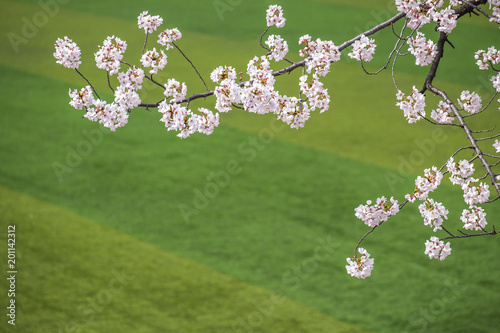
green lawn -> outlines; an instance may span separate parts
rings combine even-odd
[[[453,242],[453,254],[443,262],[430,261],[423,253],[425,240],[434,234],[422,222],[416,206],[408,207],[363,243],[376,260],[372,277],[361,282],[346,275],[345,260],[367,228],[354,217],[354,208],[369,199],[394,195],[400,200],[413,188],[413,177],[431,164],[442,164],[464,138],[455,129],[436,129],[426,124],[408,125],[397,107],[390,72],[368,78],[352,60],[338,63],[325,81],[332,95],[331,111],[313,116],[301,131],[286,129],[271,119],[236,110],[221,116],[221,124],[209,138],[200,134],[182,141],[164,129],[157,111],[134,110],[128,125],[112,133],[86,120],[68,105],[67,91],[86,84],[74,73],[54,63],[52,46],[56,38],[67,35],[79,44],[86,58],[82,68],[103,92],[106,88],[105,76],[94,67],[92,54],[108,33],[124,37],[129,44],[128,60],[137,62],[144,34],[136,28],[136,17],[143,9],[163,16],[168,27],[177,26],[185,35],[178,45],[191,57],[206,78],[216,66],[228,64],[243,70],[249,58],[261,53],[257,43],[265,25],[263,17],[268,1],[242,2],[220,18],[212,2],[146,1],[139,3],[127,0],[117,5],[102,1],[68,2],[15,54],[7,38],[0,40],[0,79],[2,110],[0,114],[0,232],[3,236],[9,223],[18,225],[18,311],[16,328],[8,327],[4,318],[0,326],[11,332],[112,332],[344,332],[492,332],[500,323],[496,309],[500,304],[496,281],[499,277],[496,239],[484,238]],[[291,43],[304,33],[341,42],[365,27],[366,21],[387,14],[387,1],[360,1],[348,6],[338,1],[311,1],[309,5],[297,0],[282,2],[288,22],[282,33]],[[482,24],[472,17],[454,43],[456,47],[439,83],[458,97],[462,89],[479,86],[489,74],[475,70],[472,49],[490,46],[486,40],[498,37],[498,30]],[[30,18],[41,9],[35,1],[2,1],[2,32],[21,31],[23,17]],[[190,66],[171,50],[164,80],[171,76],[188,83],[189,94],[203,90]],[[464,206],[458,190],[445,185],[433,196],[450,210],[450,228],[460,228],[459,217]],[[421,70],[405,70],[402,65],[398,80],[403,88],[422,83]],[[280,90],[295,91],[298,72],[280,79]],[[380,36],[379,57],[389,51],[391,34]],[[118,273],[125,275],[123,288],[115,294],[110,285]],[[478,129],[487,126],[497,114],[486,114],[474,121]],[[487,208],[492,225],[500,209],[496,203]],[[426,159],[404,165],[421,151]],[[213,99],[193,105],[213,108]],[[94,314],[88,302],[98,301]],[[161,92],[151,91],[154,101]],[[84,151],[80,159],[73,152]],[[379,58],[373,68],[384,61]]]

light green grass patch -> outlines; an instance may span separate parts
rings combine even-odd
[[[366,332],[356,327],[344,323],[308,307],[265,289],[245,282],[159,248],[48,203],[40,201],[26,195],[0,187],[0,210],[2,214],[1,228],[3,236],[8,225],[16,225],[17,280],[16,285],[16,327],[9,327],[4,317],[0,324],[4,332],[107,332],[244,332],[249,328],[256,332]],[[6,248],[5,237],[1,238],[2,248]],[[6,279],[2,279],[3,291],[6,286]]]

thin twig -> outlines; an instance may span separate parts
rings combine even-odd
[[[261,47],[265,49],[266,51],[271,52],[271,50],[265,46],[264,46],[263,42],[263,38],[268,31],[269,31],[270,27],[267,27],[265,31],[264,31],[260,37],[260,38],[259,42]]]
[[[473,4],[468,1],[463,1],[467,4],[474,8],[474,9],[482,14],[490,20],[494,18],[493,17],[484,11],[479,7],[477,5]]]
[[[99,100],[100,100],[100,98],[96,90],[90,82],[79,70],[75,68],[75,70],[89,85]]]
[[[146,30],[145,40],[142,51],[141,50],[141,55],[144,55],[146,48],[149,34]],[[142,69],[142,64],[141,67]]]
[[[205,81],[202,77],[200,73],[199,73],[197,69],[191,61],[177,45],[173,42],[172,43],[172,44],[182,55],[190,64],[193,68],[203,83],[207,91],[211,91],[210,90],[207,85]]]
[[[107,73],[107,79],[108,85],[111,90],[113,93],[114,94],[115,92],[111,85],[110,80],[110,78],[109,71],[105,72]]]
[[[476,141],[482,141],[489,140],[500,137],[500,134],[497,134],[489,137],[481,138],[476,138]]]
[[[482,130],[470,131],[475,134],[484,133],[488,133],[492,131],[496,128],[496,125],[495,125],[490,129],[484,130]],[[464,117],[465,119],[465,116]]]

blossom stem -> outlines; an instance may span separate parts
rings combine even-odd
[[[206,90],[210,92],[210,90],[207,85],[205,81],[202,77],[198,70],[197,69],[191,61],[183,52],[173,41],[172,44],[181,54],[190,64],[193,68],[203,83],[206,89]]]
[[[75,68],[75,70],[89,85],[92,89],[94,93],[97,97],[99,100],[100,98],[97,92],[93,86],[90,82],[79,70]]]

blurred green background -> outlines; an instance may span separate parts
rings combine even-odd
[[[108,35],[116,35],[129,43],[124,60],[138,64],[145,33],[137,28],[136,17],[144,10],[164,18],[162,29],[178,27],[184,35],[178,44],[207,80],[213,68],[228,64],[243,72],[250,58],[264,54],[257,41],[265,28],[265,10],[269,4],[282,4],[287,23],[284,29],[271,29],[288,40],[291,50],[290,59],[299,61],[297,39],[304,34],[334,41],[337,45],[395,14],[394,1],[254,1],[232,0],[198,1],[172,0],[118,1],[1,1],[0,96],[0,231],[2,276],[7,275],[7,225],[16,225],[16,327],[7,324],[7,279],[1,278],[2,332],[494,332],[500,324],[498,240],[486,238],[453,241],[453,254],[443,262],[431,261],[424,254],[424,242],[435,233],[423,224],[416,205],[408,207],[363,242],[376,261],[372,277],[362,281],[347,276],[344,262],[368,227],[354,217],[354,207],[383,195],[402,201],[405,194],[413,190],[415,176],[431,165],[440,165],[466,140],[460,130],[421,124],[409,125],[398,110],[390,71],[369,77],[345,54],[324,80],[332,99],[330,111],[313,115],[302,130],[290,130],[270,116],[260,116],[237,110],[221,115],[221,124],[211,136],[195,135],[183,141],[165,130],[156,110],[133,110],[128,125],[114,133],[84,119],[69,104],[68,89],[79,89],[87,84],[73,71],[56,64],[52,54],[56,38],[69,36],[83,49],[81,70],[108,100],[112,100],[104,73],[95,67],[93,54]],[[456,49],[447,48],[436,84],[456,99],[464,89],[479,91],[485,99],[492,93],[487,83],[492,73],[477,70],[473,56],[475,51],[498,43],[498,28],[478,17],[465,17],[450,37]],[[189,95],[204,90],[189,64],[170,49],[168,66],[156,79],[164,81],[172,77],[187,83]],[[449,209],[449,229],[459,228],[461,211],[465,208],[460,190],[444,184],[433,196]],[[402,57],[396,66],[398,86],[404,91],[423,84],[426,68],[415,68],[412,57]],[[366,67],[374,71],[383,65],[395,41],[391,30],[376,35],[376,59]],[[282,93],[296,94],[299,72],[279,78],[278,87]],[[500,117],[494,110],[471,119],[474,129],[486,129]],[[155,103],[163,92],[145,85],[142,101]],[[495,224],[500,208],[497,202],[487,207],[489,224]],[[214,108],[213,97],[189,106]],[[428,114],[438,101],[428,96]],[[437,40],[435,32],[428,28],[428,36]]]

